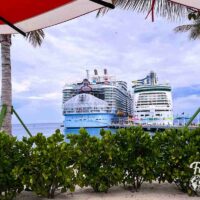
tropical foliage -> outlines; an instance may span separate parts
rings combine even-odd
[[[143,13],[146,15],[151,14],[163,17],[170,20],[177,20],[186,19],[190,11],[191,10],[186,7],[182,5],[178,4],[168,0],[113,0],[114,5],[119,8],[127,10],[132,10],[138,12]],[[99,12],[102,13],[104,13],[103,14],[108,11],[107,9],[103,9]]]
[[[195,39],[200,39],[200,13],[195,11],[193,12],[191,12],[188,16],[189,20],[193,21],[193,23],[185,25],[182,25],[175,28],[175,32],[190,32],[190,36],[189,34],[190,39],[197,40]]]
[[[197,40],[195,39],[200,39],[200,15],[199,10],[192,9],[182,5],[173,2],[168,0],[113,0],[113,2],[116,6],[121,8],[124,9],[136,11],[142,13],[144,13],[147,17],[150,15],[152,16],[152,20],[154,20],[154,15],[160,16],[173,21],[182,21],[188,19],[193,21],[193,23],[185,25],[182,25],[175,28],[175,32],[190,32],[190,39]],[[99,13],[105,13],[105,10],[103,10]]]
[[[196,161],[200,161],[200,137],[199,132],[200,134],[200,129],[192,131],[186,130],[168,130],[163,133],[156,133],[153,139],[154,146],[159,152],[157,158],[157,163],[156,167],[157,175],[159,182],[167,181],[170,183],[174,182],[180,189],[189,194],[192,194],[193,192],[190,187],[189,181],[193,175],[193,169],[189,168],[190,164]]]
[[[70,144],[73,146],[75,154],[76,162],[74,167],[77,172],[77,183],[80,187],[84,187],[90,186],[97,192],[107,192],[110,187],[119,183],[122,177],[120,169],[116,165],[115,160],[118,155],[114,147],[114,143],[113,138],[110,132],[104,131],[102,129],[101,134],[102,138],[93,137],[88,134],[85,129],[81,129],[79,135],[69,135],[67,139],[70,139]]]
[[[152,145],[152,141],[150,136],[149,133],[142,131],[144,130],[140,127],[132,127],[128,129],[122,129],[118,130],[116,134],[113,135],[114,139],[114,144],[118,150],[119,151],[118,155],[119,159],[116,164],[119,166],[123,174],[123,178],[122,181],[124,185],[131,185],[137,191],[141,186],[144,181],[153,182],[151,181],[156,179],[154,170],[155,164],[155,160],[156,156],[154,151],[154,147]]]
[[[21,181],[21,177],[16,177],[13,173],[14,166],[17,166],[22,164],[23,162],[22,155],[20,151],[20,143],[16,141],[16,138],[12,137],[11,137],[4,132],[1,132],[0,135],[0,199],[3,200],[11,200],[19,193],[23,190],[23,186]]]
[[[73,167],[74,162],[72,158],[73,153],[70,148],[69,144],[66,143],[64,139],[64,134],[63,136],[58,129],[53,135],[47,138],[42,134],[40,133],[35,136],[28,139],[24,138],[23,141],[24,146],[22,151],[26,150],[26,159],[25,157],[26,162],[16,167],[14,171],[17,176],[22,178],[22,183],[33,190],[38,195],[50,198],[54,198],[55,192],[58,188],[61,188],[61,192],[65,192],[69,189],[74,192],[75,184],[75,176],[74,172]]]
[[[109,131],[101,130],[100,137],[90,136],[85,129],[81,129],[79,134],[70,134],[67,139],[57,130],[51,137],[46,137],[40,133],[33,137],[19,141],[3,132],[0,135],[0,199],[5,200],[11,200],[26,187],[32,190],[38,195],[49,198],[54,198],[55,193],[70,191],[74,191],[76,185],[83,187],[91,186],[95,192],[107,192],[110,187],[121,184],[137,191],[141,186],[143,182],[151,182],[156,179],[161,183],[166,181],[170,183],[174,183],[183,191],[191,195],[197,194],[190,185],[190,180],[193,176],[193,169],[189,169],[191,163],[200,161],[200,128],[192,131],[185,129],[176,130],[172,129],[157,133],[152,137],[140,127],[131,127],[124,129],[119,129],[115,134]]]
[[[160,16],[165,18],[171,21],[181,21],[185,20],[189,17],[189,20],[193,20],[193,23],[185,25],[182,25],[175,28],[175,32],[186,32],[190,31],[190,39],[200,39],[200,20],[199,11],[194,9],[188,8],[187,7],[173,2],[174,1],[164,0],[113,0],[113,2],[117,8],[120,8],[126,10],[132,10],[137,12],[142,13],[147,17],[151,17],[152,21],[154,21],[155,15],[159,17]],[[101,9],[98,13],[98,17],[100,14],[104,14],[109,11],[107,9]]]

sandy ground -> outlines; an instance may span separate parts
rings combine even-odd
[[[155,183],[149,184],[144,183],[142,186],[141,190],[138,192],[132,192],[128,190],[126,190],[122,187],[114,187],[110,189],[108,193],[96,193],[90,188],[85,188],[83,189],[77,188],[75,192],[73,193],[68,193],[60,194],[56,195],[55,199],[58,200],[112,200],[170,200],[196,200],[200,199],[200,197],[190,197],[186,194],[180,191],[174,184],[170,184],[166,183],[162,184]],[[16,200],[37,200],[46,199],[38,197],[31,192],[24,192],[18,196]]]

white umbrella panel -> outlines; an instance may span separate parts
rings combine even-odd
[[[171,0],[171,1],[179,4],[184,5],[188,7],[200,10],[200,0]]]
[[[1,2],[0,11],[0,34],[7,34],[20,33],[24,35],[28,32],[36,30],[41,29],[73,19],[83,15],[99,9],[103,7],[114,8],[114,5],[112,4],[112,0],[44,0],[40,1],[36,0],[10,0]]]

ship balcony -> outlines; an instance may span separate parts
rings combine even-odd
[[[69,110],[65,109],[63,113],[64,115],[67,114],[87,114],[102,113],[112,113],[114,112],[110,109],[81,109]]]

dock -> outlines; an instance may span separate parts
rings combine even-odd
[[[184,128],[184,126],[172,125],[174,126],[164,125],[139,125],[139,126],[140,126],[146,131],[153,131],[151,132],[159,131],[163,131],[167,129],[179,129]],[[134,126],[138,126],[138,125],[131,124],[112,124],[109,128],[119,129],[120,128],[128,128]],[[197,126],[189,126],[188,128],[191,130],[193,130],[199,127],[200,127],[200,126],[196,125]]]

